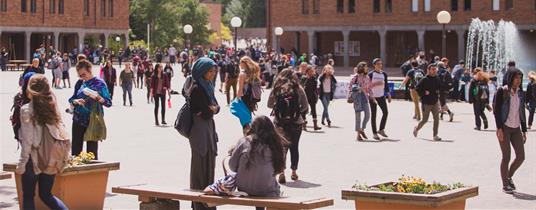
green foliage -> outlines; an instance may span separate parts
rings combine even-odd
[[[176,39],[179,41],[184,39],[183,25],[188,24],[193,25],[194,31],[191,37],[192,43],[199,44],[208,44],[209,31],[206,27],[208,24],[208,13],[206,8],[200,5],[199,0],[130,0],[130,25],[132,32],[136,37],[135,39],[147,40],[147,24],[150,24],[151,38],[151,48],[158,47],[166,47]]]
[[[242,27],[266,27],[266,0],[229,0],[228,4],[224,5],[225,11],[224,16],[222,21],[227,25],[230,26],[230,22],[231,18],[236,16],[241,18],[243,22]]]

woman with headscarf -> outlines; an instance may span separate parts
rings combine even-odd
[[[220,108],[214,94],[214,86],[213,79],[217,72],[217,64],[211,59],[203,57],[198,60],[193,67],[192,73],[193,83],[185,88],[190,99],[189,101],[193,118],[189,140],[192,154],[191,160],[190,183],[190,189],[202,190],[214,182],[215,160],[217,153],[217,144],[218,138],[215,127],[213,116],[219,113]],[[206,209],[217,209],[207,207],[202,203],[193,202],[191,207],[195,210]]]

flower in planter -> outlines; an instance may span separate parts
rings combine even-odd
[[[403,175],[397,182],[387,184],[383,184],[376,186],[369,186],[361,184],[357,184],[352,187],[354,190],[363,191],[370,191],[393,192],[405,193],[424,194],[434,194],[456,189],[466,187],[468,187],[463,184],[458,182],[453,184],[447,185],[443,185],[437,182],[427,183],[424,179],[416,177],[406,176]]]
[[[91,161],[95,159],[95,155],[91,152],[87,153],[86,152],[82,152],[77,156],[73,156],[69,162],[69,166],[67,167],[72,167],[82,165],[91,163]]]

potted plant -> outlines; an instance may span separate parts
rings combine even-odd
[[[69,209],[103,209],[109,171],[115,170],[119,170],[120,164],[116,162],[95,161],[93,153],[86,153],[82,152],[79,156],[72,158],[69,164],[61,174],[56,175],[55,182],[52,190],[53,194],[63,201]],[[16,185],[20,209],[22,210],[22,194],[21,175],[15,174]],[[3,171],[14,172],[18,164],[3,164]],[[36,209],[48,209],[37,196],[35,197]],[[36,195],[38,195],[37,190]]]
[[[396,209],[439,210],[443,209],[447,210],[460,210],[465,209],[466,199],[477,196],[478,194],[478,186],[467,186],[461,183],[457,183],[448,185],[443,185],[437,182],[429,183],[420,178],[403,176],[396,182],[388,182],[370,186],[359,184],[354,185],[352,190],[342,190],[342,200],[355,200],[356,209],[362,210],[383,209]]]

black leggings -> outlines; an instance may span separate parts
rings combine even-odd
[[[528,125],[531,127],[533,125],[535,110],[536,112],[536,105],[532,105],[530,106],[529,107],[529,112]]]
[[[136,87],[138,88],[138,85],[141,90],[143,87],[144,78],[143,80],[144,74],[142,73],[137,73],[137,83]]]
[[[155,107],[154,110],[155,122],[158,122],[158,111],[160,105],[161,107],[162,122],[165,122],[165,111],[166,103],[165,105],[166,95],[164,94],[157,94],[153,96],[154,100]],[[160,104],[159,102],[160,100]]]
[[[511,178],[514,174],[516,170],[520,167],[523,162],[525,158],[524,146],[522,134],[520,128],[510,128],[506,126],[503,126],[503,134],[504,138],[503,142],[499,142],[502,153],[502,158],[500,166],[501,178],[504,186],[508,185],[508,178]],[[511,153],[511,149],[510,144],[514,149],[516,157],[509,167]]]
[[[83,127],[83,126],[73,122],[72,127],[72,155],[75,156],[79,155],[82,152],[84,140],[84,135],[87,129],[87,127]],[[98,141],[87,141],[86,144],[87,147],[86,150],[88,153],[91,152],[95,155],[95,160],[98,160]]]
[[[484,112],[487,104],[479,101],[475,101],[473,104],[473,107],[475,119],[475,124],[477,128],[481,128],[481,118],[484,123],[484,127],[488,127],[488,123],[487,118]]]
[[[377,106],[379,106],[382,112],[382,116],[380,124],[380,130],[384,130],[385,129],[388,115],[388,110],[386,101],[385,97],[378,97],[380,98],[375,98],[376,102],[377,103],[373,103],[372,100],[370,101],[371,111],[371,125],[373,132],[373,134],[377,134],[376,118],[377,112]]]
[[[284,135],[288,140],[291,144],[289,146],[285,148],[285,163],[286,161],[286,155],[289,149],[290,150],[291,168],[292,170],[296,170],[298,169],[299,157],[299,142],[302,132],[302,126],[294,123],[290,123],[290,124],[281,125],[277,125],[283,130]]]

